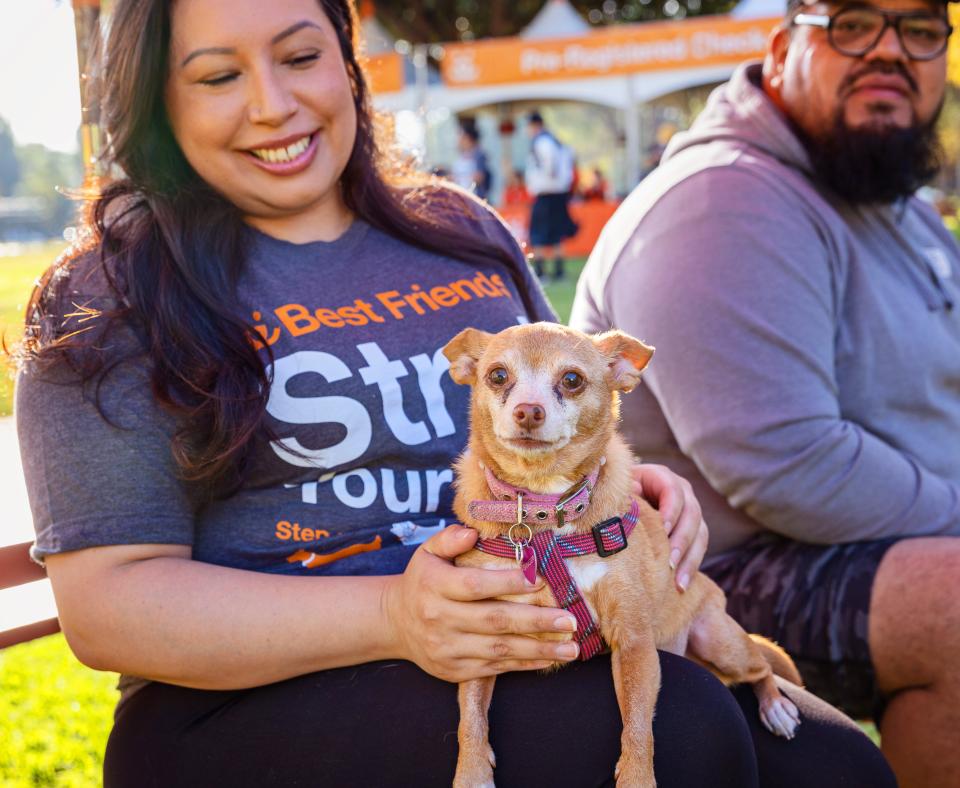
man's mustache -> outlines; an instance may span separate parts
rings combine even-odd
[[[844,95],[853,89],[854,84],[863,77],[872,74],[895,74],[903,78],[914,94],[919,93],[919,87],[916,81],[905,68],[902,63],[881,63],[869,64],[848,75],[840,85],[839,94]]]

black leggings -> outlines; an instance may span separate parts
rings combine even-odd
[[[458,710],[455,686],[429,676],[408,662],[380,662],[316,673],[262,687],[237,691],[202,691],[155,683],[139,691],[121,708],[107,746],[104,768],[104,787],[275,786],[450,787],[456,762]],[[708,672],[683,658],[661,654],[663,679],[654,721],[656,777],[660,788],[846,787],[895,788],[896,782],[881,754],[852,721],[813,696],[790,685],[783,685],[804,718],[794,741],[783,741],[764,730],[758,720],[756,699],[748,686],[729,692]],[[550,674],[514,673],[498,677],[490,711],[491,743],[497,758],[496,781],[503,788],[611,786],[620,748],[621,720],[613,688],[609,656],[603,655]]]

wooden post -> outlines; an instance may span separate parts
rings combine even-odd
[[[101,145],[99,119],[100,113],[99,100],[92,88],[90,77],[90,68],[92,57],[100,42],[100,19],[101,0],[72,0],[75,21],[78,61],[78,72],[81,102],[81,145],[84,168],[84,187],[91,187],[104,174],[100,161]]]

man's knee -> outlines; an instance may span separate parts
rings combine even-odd
[[[887,692],[912,687],[926,686],[951,680],[960,685],[948,667],[956,664],[960,641],[960,537],[930,537],[904,540],[891,547],[884,557],[878,569],[871,597],[869,620],[869,643],[880,689]]]

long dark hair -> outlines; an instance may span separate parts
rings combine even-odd
[[[199,178],[187,162],[173,136],[163,102],[170,33],[170,0],[117,0],[99,71],[103,123],[109,136],[108,160],[124,174],[103,188],[87,205],[82,235],[87,242],[55,263],[33,294],[28,310],[22,357],[41,362],[66,358],[85,383],[95,381],[97,389],[119,360],[100,353],[103,335],[119,325],[130,326],[139,338],[149,364],[154,398],[178,420],[171,447],[183,477],[221,491],[233,490],[242,479],[252,437],[267,433],[263,418],[271,384],[263,361],[251,340],[253,328],[242,315],[236,297],[236,285],[244,265],[243,224],[238,210]],[[483,214],[468,195],[441,187],[430,177],[416,174],[379,141],[365,75],[357,54],[357,16],[351,0],[317,0],[336,32],[352,88],[357,114],[357,132],[353,149],[340,182],[345,205],[368,224],[415,246],[470,261],[502,264],[527,300],[511,251],[492,242],[479,226],[465,233],[462,219],[454,225],[453,216],[468,211]],[[82,260],[95,266],[108,282],[116,306],[96,313],[93,330],[67,331],[71,309],[65,298],[69,282],[84,266]]]

